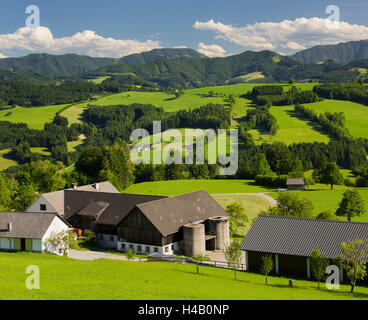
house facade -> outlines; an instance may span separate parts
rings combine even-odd
[[[34,213],[4,212],[0,212],[0,250],[5,251],[16,251],[45,252],[49,252],[47,245],[47,240],[51,238],[53,233],[56,233],[70,230],[70,225],[54,213]],[[55,254],[59,254],[59,252],[50,252]]]
[[[311,279],[311,271],[310,258],[313,250],[318,247],[323,254],[328,258],[331,264],[337,264],[337,259],[341,254],[341,243],[356,240],[368,239],[368,223],[362,223],[341,221],[321,220],[260,215],[254,223],[242,242],[242,248],[245,253],[246,269],[251,272],[259,272],[262,265],[262,257],[265,255],[272,255],[274,266],[273,274],[288,275]],[[342,266],[338,264],[340,271],[340,281],[344,281],[344,276]]]

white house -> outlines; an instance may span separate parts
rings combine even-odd
[[[0,250],[5,251],[20,251],[43,252],[47,252],[46,247],[47,239],[51,238],[53,233],[58,233],[64,231],[68,231],[71,227],[68,223],[55,213],[36,213],[4,212],[0,212]],[[59,252],[50,252],[55,254],[59,254]]]
[[[65,194],[64,190],[60,190],[55,192],[47,193],[41,195],[36,199],[34,203],[29,206],[26,210],[26,212],[35,212],[56,213],[60,215],[60,216],[64,216],[64,210]],[[72,188],[66,190],[74,190],[95,192],[108,193],[120,193],[111,183],[107,181],[107,182],[96,183],[94,184],[82,186],[77,187],[75,184]]]

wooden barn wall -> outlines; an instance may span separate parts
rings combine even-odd
[[[118,239],[122,238],[124,240],[131,243],[135,243],[147,245],[164,246],[164,238],[161,234],[145,216],[137,207],[118,225]]]
[[[304,257],[285,255],[279,255],[279,274],[284,275],[289,275],[308,278],[307,277],[307,259],[308,258]]]
[[[262,257],[266,255],[265,253],[256,252],[248,251],[248,261],[249,271],[254,272],[260,272],[261,267],[263,263],[262,258]],[[274,264],[275,266],[275,259],[274,255],[272,255]],[[273,269],[271,273],[272,274],[276,273],[275,272],[275,269]]]

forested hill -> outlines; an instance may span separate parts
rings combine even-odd
[[[351,82],[356,80],[360,75],[359,71],[347,69],[345,66],[331,61],[321,64],[305,64],[287,56],[283,56],[270,51],[252,52],[254,51],[246,51],[244,53],[223,58],[207,58],[187,60],[179,60],[175,59],[167,60],[160,60],[140,65],[129,65],[123,64],[103,67],[85,76],[85,77],[109,75],[114,74],[115,78],[119,73],[124,77],[128,74],[144,80],[155,83],[163,87],[174,87],[180,84],[189,87],[198,87],[216,85],[232,84],[243,82],[261,82],[266,83],[272,82],[287,81],[292,78],[298,80],[313,79],[317,79],[323,82]]]
[[[315,63],[329,60],[330,59],[340,63],[345,64],[358,59],[363,59],[368,58],[368,40],[363,40],[359,41],[354,41],[332,45],[322,45],[313,47],[296,53],[293,57],[300,61],[304,63]]]
[[[73,54],[60,55],[40,54],[33,54],[23,57],[0,59],[0,69],[11,71],[22,71],[54,76],[72,76],[87,72],[89,72],[105,66],[117,64],[140,64],[161,59],[169,59],[173,58],[178,59],[188,59],[201,58],[206,57],[192,49],[157,49],[152,51],[139,54],[130,55],[119,59],[109,58],[98,58]]]
[[[23,82],[37,84],[44,84],[53,83],[54,79],[48,76],[36,73],[22,72],[24,71],[15,72],[11,71],[3,70],[0,69],[0,79],[1,81],[6,80],[10,80]]]

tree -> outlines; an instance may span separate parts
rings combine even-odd
[[[329,210],[325,210],[327,211],[324,211],[320,213],[316,216],[316,219],[325,220],[336,220],[336,217],[334,213]]]
[[[235,240],[231,242],[231,244],[224,250],[224,254],[229,267],[233,269],[235,274],[235,280],[237,280],[237,271],[239,268],[241,261],[242,254],[242,250],[240,242],[236,240]]]
[[[325,255],[321,252],[319,248],[318,247],[312,251],[311,259],[310,260],[311,270],[314,277],[318,282],[318,291],[320,288],[320,281],[324,279],[327,266],[329,265],[329,262]]]
[[[96,236],[94,232],[91,230],[87,230],[89,229],[85,230],[84,231],[84,235],[86,242],[87,242],[91,243],[95,241]]]
[[[327,163],[325,166],[320,169],[318,173],[320,182],[325,184],[329,184],[331,186],[331,190],[333,190],[333,186],[336,184],[342,184],[344,180],[339,168],[337,164],[335,163]]]
[[[302,198],[297,194],[289,192],[284,192],[279,194],[276,207],[271,207],[266,211],[262,214],[270,215],[291,217],[312,218],[313,204],[310,200]]]
[[[177,90],[175,92],[176,98],[178,98],[184,94],[184,90],[183,86],[179,84],[177,87]]]
[[[132,249],[128,249],[130,250],[126,253],[126,255],[128,259],[128,260],[132,260],[134,259],[136,254],[135,253]]]
[[[100,147],[89,146],[84,149],[81,153],[75,165],[76,170],[80,172],[85,174],[90,177],[98,177],[100,173],[100,172],[103,168],[103,162],[104,156],[103,152]]]
[[[287,174],[293,170],[293,157],[287,146],[282,143],[275,142],[268,148],[266,154],[267,160],[270,166],[272,171],[277,173],[279,175]]]
[[[262,274],[264,274],[266,277],[266,286],[268,283],[268,277],[269,273],[273,270],[274,266],[274,264],[273,259],[271,253],[270,255],[266,255],[262,256],[262,265],[260,270]]]
[[[274,174],[271,169],[269,164],[267,161],[266,156],[262,153],[260,154],[259,154],[256,161],[255,170],[255,176],[260,175],[274,175]]]
[[[113,185],[121,191],[125,190],[129,186],[134,183],[134,166],[131,161],[130,156],[130,149],[126,143],[122,143],[120,144],[116,144],[108,148],[104,152],[103,165],[103,169],[100,173],[100,180],[106,180],[110,181]]]
[[[343,198],[340,203],[339,207],[336,212],[336,216],[345,217],[346,217],[349,222],[352,218],[361,216],[365,211],[365,206],[364,201],[361,196],[359,192],[356,190],[348,190],[343,194]]]
[[[365,261],[368,251],[368,239],[360,240],[352,241],[348,243],[344,242],[341,245],[341,249],[342,253],[341,258],[343,262],[344,267],[347,272],[347,275],[351,283],[351,293],[353,293],[355,285],[358,280],[363,280],[366,275],[366,265]]]
[[[248,218],[244,212],[244,208],[239,204],[238,203],[234,203],[232,204],[231,204],[226,207],[226,211],[229,215],[229,226],[230,236],[233,237],[239,234],[240,228],[244,227],[248,221]]]
[[[6,178],[2,175],[0,175],[0,208],[4,209],[2,210],[7,210],[8,207],[9,209],[11,202],[11,195],[10,190],[7,183]]]
[[[19,185],[16,189],[15,193],[13,195],[13,200],[10,207],[16,211],[21,212],[25,211],[36,199],[37,197],[35,190],[32,185]]]
[[[46,250],[50,253],[54,254],[67,255],[68,251],[73,248],[76,248],[77,244],[72,229],[67,231],[54,232],[50,235],[52,236],[46,240]]]

